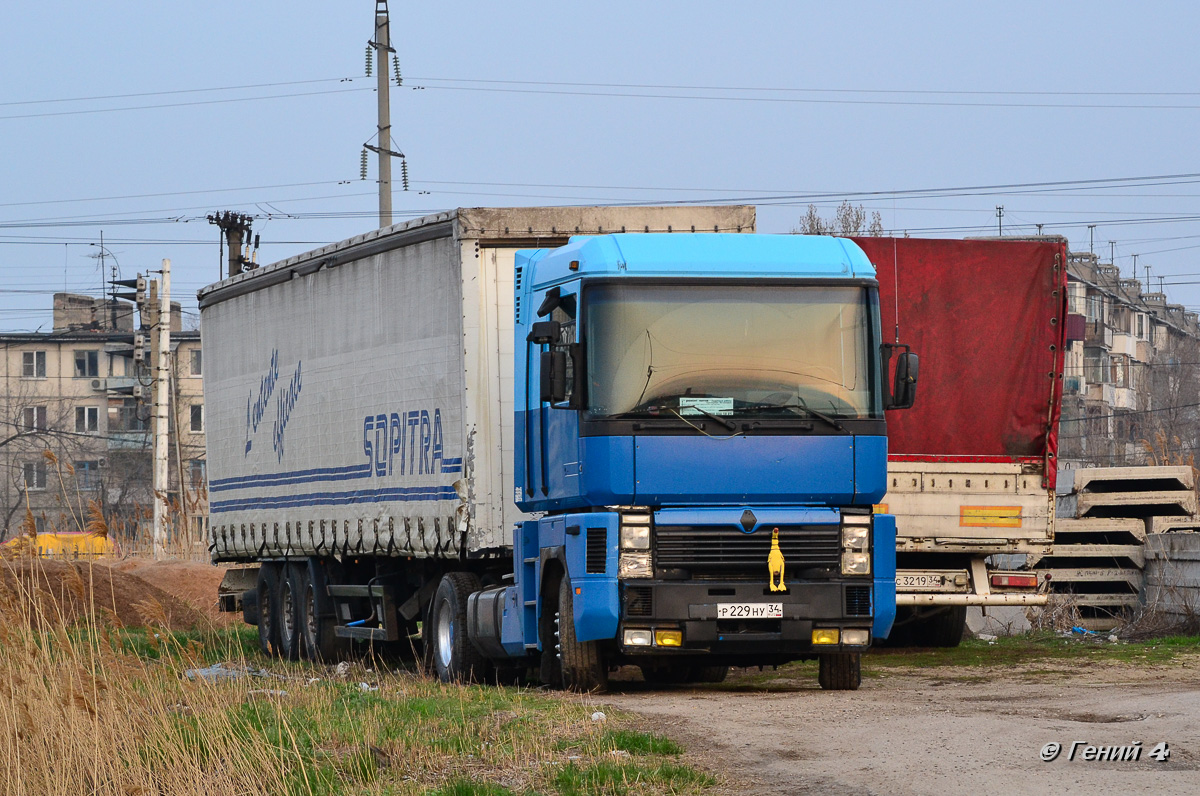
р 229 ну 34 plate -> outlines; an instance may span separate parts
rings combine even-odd
[[[767,603],[717,603],[717,619],[782,619],[782,602],[769,602]]]

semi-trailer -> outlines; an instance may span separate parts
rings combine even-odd
[[[1064,237],[960,240],[868,237],[854,239],[877,268],[885,334],[901,335],[923,354],[922,399],[911,412],[889,413],[887,494],[881,509],[897,517],[897,621],[888,644],[954,647],[963,637],[968,608],[1045,605],[1047,586],[1030,567],[1017,564],[1046,556],[1053,544],[1058,431],[1064,385],[1063,372],[1068,330],[1066,321],[1067,247]]]
[[[918,359],[906,346],[884,343],[875,270],[858,245],[844,238],[754,234],[754,208],[576,208],[462,209],[398,224],[231,277],[201,290],[212,560],[258,566],[243,605],[266,653],[291,658],[334,659],[354,643],[418,645],[441,680],[538,678],[553,687],[604,689],[611,668],[636,664],[652,682],[719,681],[729,665],[762,665],[816,657],[823,688],[856,689],[862,652],[887,633],[894,616],[895,520],[872,510],[887,490],[886,411],[913,404]]]

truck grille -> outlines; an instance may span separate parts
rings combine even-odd
[[[587,574],[604,574],[606,570],[607,544],[607,527],[588,527],[586,533],[586,557],[585,568]]]
[[[634,586],[626,585],[624,588],[626,616],[652,616],[653,587],[645,586]]]
[[[654,531],[655,547],[655,566],[662,568],[682,568],[690,571],[692,575],[730,577],[750,575],[766,579],[767,559],[771,548],[772,528],[761,527],[753,533],[744,533],[740,528],[724,526],[708,527],[682,527],[656,526]],[[840,529],[838,525],[795,525],[779,527],[779,544],[785,560],[785,574],[808,568],[838,567],[840,560]]]
[[[871,615],[871,587],[854,585],[845,587],[845,615],[849,617],[866,617]]]

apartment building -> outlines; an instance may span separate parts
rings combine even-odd
[[[1165,293],[1148,291],[1139,279],[1121,275],[1118,268],[1090,253],[1071,253],[1068,264],[1068,309],[1062,422],[1060,426],[1060,467],[1107,466],[1184,459],[1200,445],[1200,332],[1197,314],[1167,300]]]
[[[0,531],[7,539],[17,532],[29,509],[39,532],[81,530],[90,500],[100,504],[115,540],[137,545],[152,513],[152,447],[149,399],[150,370],[129,356],[134,325],[131,304],[65,293],[54,295],[54,324],[51,332],[1,333],[0,445]],[[200,332],[182,330],[178,305],[173,305],[171,314],[170,449],[170,495],[178,509],[176,534],[203,537],[207,506]],[[147,394],[144,400],[132,394],[140,387]]]

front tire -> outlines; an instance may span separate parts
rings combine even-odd
[[[857,690],[861,683],[861,653],[828,653],[819,655],[819,683],[822,689],[829,690]]]
[[[564,577],[559,585],[559,622],[558,643],[563,689],[584,692],[604,692],[607,688],[607,667],[598,641],[578,641],[575,634],[573,604],[573,590],[569,579]]]
[[[430,609],[431,631],[425,643],[431,654],[434,669],[442,682],[466,683],[485,680],[488,673],[488,661],[474,646],[467,636],[467,603],[469,595],[481,589],[479,578],[472,573],[462,572],[452,572],[443,577],[434,596]]]

